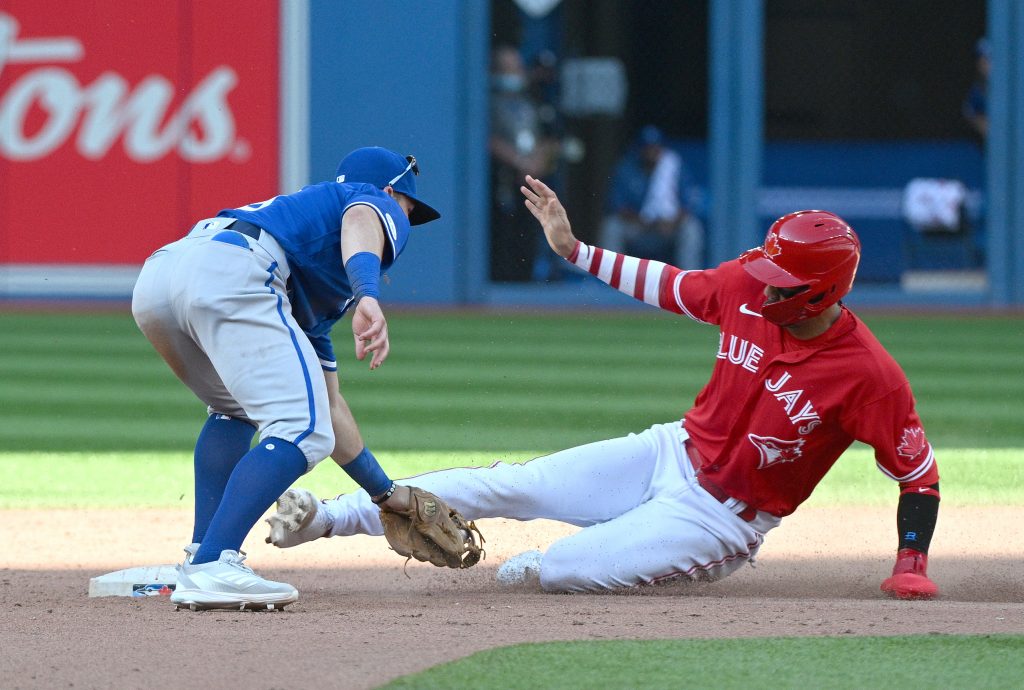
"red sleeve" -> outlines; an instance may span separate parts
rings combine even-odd
[[[871,446],[875,452],[876,464],[883,473],[899,483],[904,492],[939,494],[935,489],[928,488],[940,480],[932,446],[928,440],[915,408],[915,402],[908,383],[905,383],[880,398],[852,411],[843,422],[844,429],[855,438]]]
[[[731,270],[739,267],[738,262],[727,262],[714,269],[684,271],[670,266],[670,274],[665,276],[661,288],[661,307],[665,309],[684,314],[697,321],[716,325],[720,324],[722,286]]]

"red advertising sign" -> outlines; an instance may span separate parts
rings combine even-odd
[[[121,0],[51,3],[34,0],[5,0],[0,8],[0,264],[139,264],[158,246],[184,235],[196,220],[215,214],[219,209],[271,197],[279,191],[279,0],[234,0],[125,3]]]

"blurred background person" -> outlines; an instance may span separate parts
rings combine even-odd
[[[634,145],[617,165],[608,192],[608,213],[602,225],[602,245],[613,251],[660,261],[687,269],[702,268],[704,261],[704,235],[702,223],[687,207],[688,176],[681,156],[667,145],[662,130],[649,124],[641,130]]]
[[[988,131],[987,98],[989,74],[991,66],[989,41],[983,37],[977,41],[975,50],[976,62],[976,73],[975,78],[968,91],[962,107],[964,116],[969,124],[979,144],[984,145]]]
[[[524,282],[532,279],[536,242],[535,233],[522,202],[519,187],[527,174],[537,177],[546,177],[555,169],[559,146],[557,140],[545,134],[539,105],[530,94],[529,75],[519,50],[512,45],[500,45],[493,51],[491,73],[491,128],[489,146],[491,161],[491,234],[490,266],[491,279],[500,282]]]

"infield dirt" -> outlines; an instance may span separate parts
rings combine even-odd
[[[550,595],[531,588],[508,589],[495,584],[494,571],[505,558],[529,548],[541,548],[576,529],[550,522],[480,521],[489,555],[481,565],[467,571],[441,570],[412,561],[404,575],[402,560],[389,551],[383,538],[356,537],[326,540],[283,551],[263,544],[264,530],[258,527],[246,542],[250,565],[263,575],[295,584],[301,599],[283,612],[176,611],[164,597],[88,599],[88,578],[120,568],[174,562],[187,539],[191,516],[187,511],[58,510],[0,511],[6,542],[0,557],[0,608],[4,612],[0,638],[0,685],[6,688],[242,687],[259,688],[325,687],[370,689],[398,677],[489,648],[528,641],[766,636],[1024,633],[1024,575],[1018,546],[1012,549],[1008,532],[1024,522],[1024,507],[942,508],[929,570],[941,589],[941,598],[927,603],[885,600],[877,588],[889,571],[895,546],[894,509],[805,508],[770,534],[754,568],[746,567],[721,583],[673,583],[612,595]]]

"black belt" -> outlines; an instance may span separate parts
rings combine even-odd
[[[229,229],[240,233],[258,241],[262,232],[262,228],[246,221],[239,219],[235,219]]]

